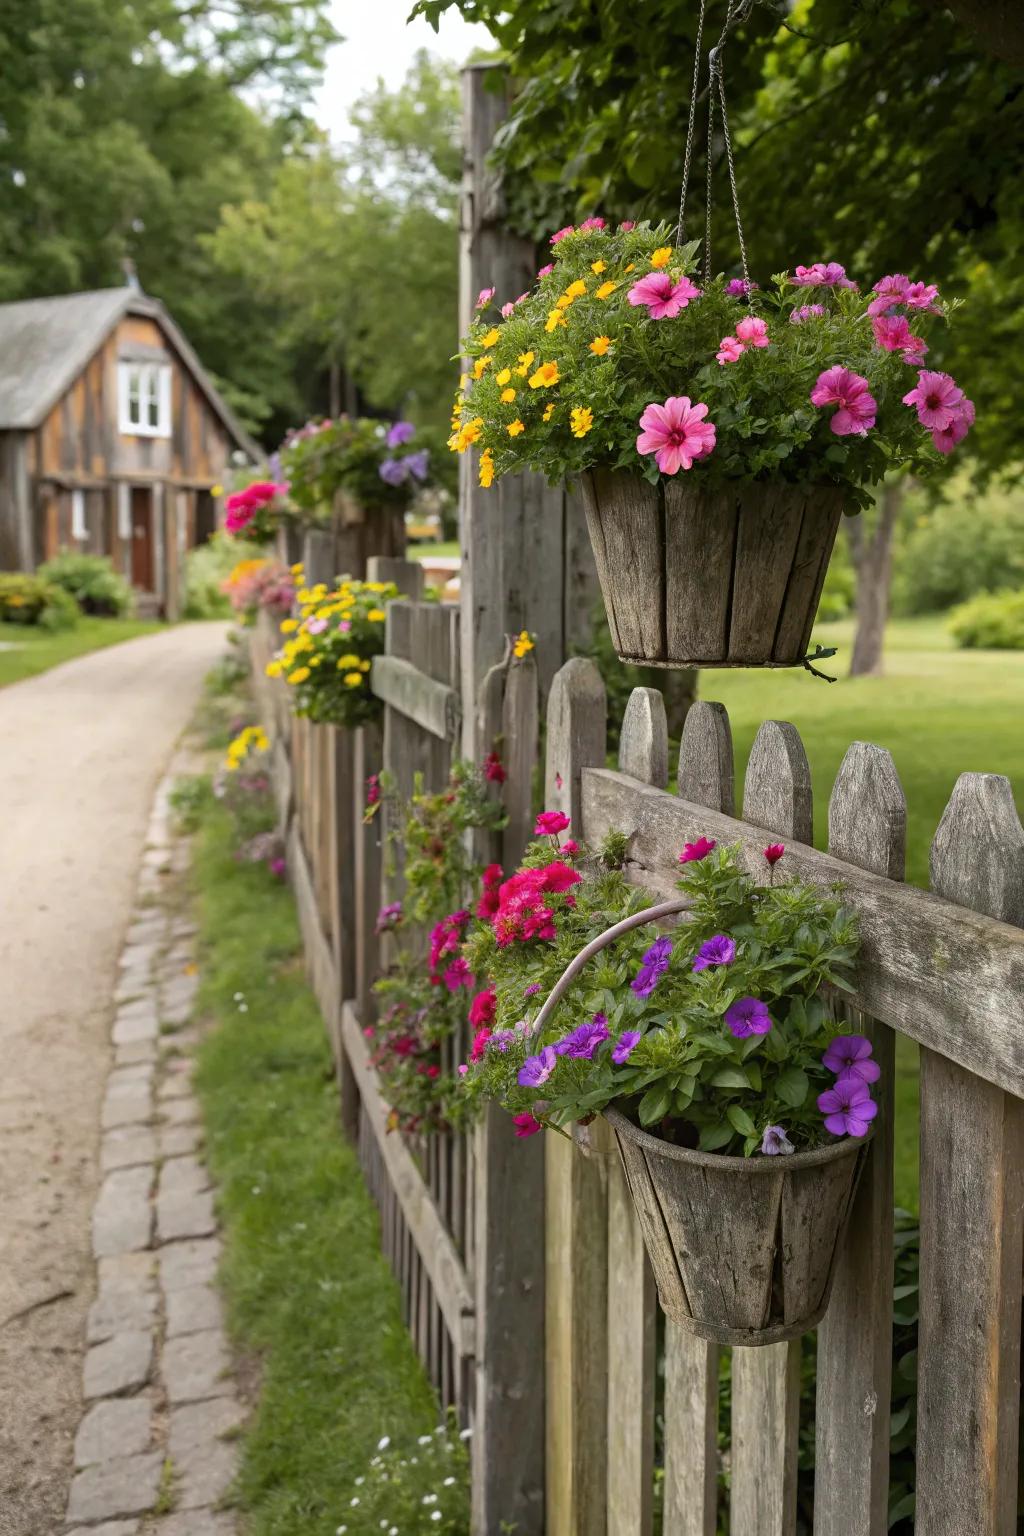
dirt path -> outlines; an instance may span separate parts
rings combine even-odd
[[[0,1536],[51,1536],[63,1523],[75,1429],[80,1419],[85,1318],[94,1290],[90,1221],[98,1180],[99,1111],[110,1059],[109,1032],[116,967],[137,882],[147,820],[157,781],[195,705],[203,676],[224,648],[222,624],[188,625],[95,653],[0,692]]]

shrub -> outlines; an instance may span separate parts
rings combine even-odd
[[[130,585],[116,570],[108,557],[63,549],[57,556],[39,567],[38,576],[60,587],[74,599],[79,609],[86,614],[119,617],[129,614],[133,606],[133,595]]]
[[[235,566],[244,558],[263,559],[263,552],[258,546],[246,544],[245,540],[216,533],[204,544],[188,552],[185,563],[185,592],[184,617],[194,619],[231,617],[231,603],[222,588]]]
[[[1019,650],[1024,649],[1024,589],[1019,591],[979,595],[955,609],[950,617],[949,628],[960,648]]]
[[[0,622],[19,623],[49,629],[60,629],[72,627],[76,624],[79,610],[74,600],[63,588],[43,579],[37,574],[10,572],[0,574]]]
[[[853,610],[856,592],[855,574],[847,552],[845,541],[839,541],[837,545],[827,572],[819,604],[817,618],[819,622],[828,622],[846,618]]]
[[[944,500],[929,511],[918,498],[908,498],[908,510],[913,520],[897,557],[894,587],[894,606],[897,611],[913,614],[945,610],[980,593],[1024,586],[1024,499],[995,492],[978,498],[965,486],[957,492],[957,500]]]

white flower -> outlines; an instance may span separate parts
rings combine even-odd
[[[365,1481],[365,1476],[360,1476],[354,1479],[354,1484],[358,1487],[363,1485]]]
[[[421,1502],[425,1505],[433,1504],[437,1502],[437,1494],[428,1494],[422,1497]]]
[[[424,1446],[430,1443],[430,1435],[424,1435],[419,1437],[417,1442],[420,1446]]]
[[[460,1432],[459,1438],[464,1442],[468,1441],[471,1437],[472,1432],[470,1428],[466,1428]]]
[[[378,1442],[377,1450],[381,1451],[385,1450],[391,1445],[390,1436],[384,1435]]]
[[[360,1500],[357,1495],[350,1500],[350,1507],[356,1507],[360,1504]]]
[[[233,994],[233,1000],[237,1002],[242,1000],[244,998],[244,994],[241,992],[237,992]]]
[[[443,1486],[454,1486],[456,1479],[452,1476],[448,1476],[443,1481]]]
[[[399,1536],[398,1526],[389,1527],[388,1536]]]
[[[343,1524],[336,1528],[335,1536],[344,1536],[348,1529],[347,1525]]]
[[[431,1520],[435,1521],[439,1521],[443,1518],[441,1510],[434,1510],[431,1515]]]

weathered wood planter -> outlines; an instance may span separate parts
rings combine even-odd
[[[842,493],[834,487],[742,484],[707,491],[683,477],[656,486],[630,472],[597,470],[582,476],[582,494],[613,642],[622,661],[659,666],[789,666],[801,660],[808,652],[811,631],[842,511]]]
[[[755,1347],[797,1337],[815,1326],[826,1312],[840,1247],[868,1141],[847,1138],[823,1149],[786,1156],[742,1158],[698,1152],[672,1145],[639,1129],[618,1111],[604,1112],[615,1133],[664,1312],[687,1331],[720,1343]]]

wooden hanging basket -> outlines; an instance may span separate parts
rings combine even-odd
[[[737,482],[727,488],[703,489],[685,474],[655,486],[631,472],[596,470],[582,475],[582,493],[613,643],[622,661],[663,667],[783,667],[799,662],[808,652],[813,623],[843,508],[843,493],[834,486],[805,487]]]
[[[638,1128],[618,1111],[607,1109],[605,1115],[615,1133],[664,1312],[687,1331],[716,1342],[753,1347],[795,1338],[817,1325],[827,1309],[838,1255],[869,1139],[843,1139],[826,1148],[786,1156],[742,1158],[694,1151],[667,1143]]]

